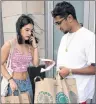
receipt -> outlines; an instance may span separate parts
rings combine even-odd
[[[41,61],[46,62],[44,61],[49,61],[54,62],[46,68],[41,68],[41,72],[40,70],[41,73],[44,72],[51,70],[54,66],[55,65],[55,61],[54,61],[50,59],[46,59],[40,58]]]

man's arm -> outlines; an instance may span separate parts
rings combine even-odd
[[[60,67],[60,71],[59,72],[62,77],[67,76],[70,74],[70,69],[72,74],[83,75],[95,75],[96,73],[96,67],[94,65],[90,65],[90,66],[84,68],[76,69],[71,69],[63,67]]]
[[[72,73],[75,74],[79,74],[90,75],[94,75],[96,72],[96,67],[92,65],[89,66],[85,68],[79,69],[72,69]]]

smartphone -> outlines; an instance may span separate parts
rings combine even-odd
[[[36,36],[35,39],[36,43],[38,43],[38,38]],[[29,43],[32,44],[32,39],[31,42],[29,38]],[[34,35],[32,33],[30,37]]]

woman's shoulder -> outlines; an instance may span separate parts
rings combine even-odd
[[[1,51],[4,52],[8,52],[9,53],[11,46],[10,41],[9,43],[9,39],[8,41],[4,42],[3,46],[1,47]]]
[[[15,39],[12,39],[5,41],[3,46],[9,48],[10,48],[13,42],[15,42]]]

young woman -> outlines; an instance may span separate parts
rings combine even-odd
[[[31,18],[26,15],[21,15],[18,19],[16,23],[16,28],[17,36],[16,38],[11,40],[14,45],[14,49],[12,53],[10,58],[11,60],[11,68],[13,72],[12,71],[12,76],[9,74],[5,66],[5,64],[8,58],[11,46],[10,42],[8,41],[2,46],[1,51],[1,71],[3,76],[7,79],[8,79],[9,83],[8,90],[8,95],[11,95],[13,91],[14,95],[18,95],[18,91],[17,88],[22,92],[29,92],[29,93],[31,97],[31,101],[33,96],[32,93],[32,86],[30,82],[30,80],[28,76],[27,68],[31,62],[35,67],[36,65],[36,68],[39,64],[38,46],[38,44],[37,46],[38,40],[34,35],[34,22]]]

